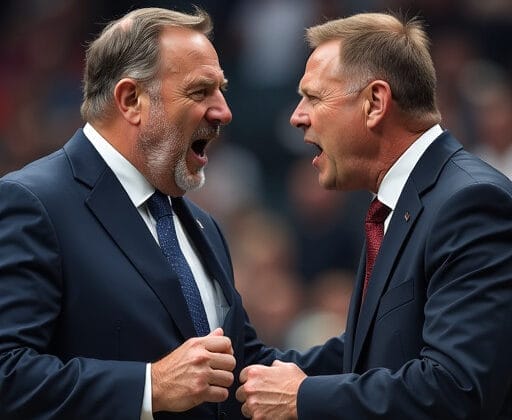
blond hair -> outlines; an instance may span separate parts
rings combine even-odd
[[[97,39],[92,42],[87,49],[84,75],[83,80],[83,101],[81,107],[81,115],[85,121],[101,120],[108,117],[113,107],[113,94],[116,83],[123,78],[128,77],[136,80],[148,88],[153,87],[159,82],[156,78],[160,62],[160,52],[159,37],[163,29],[167,27],[179,27],[188,28],[202,33],[207,37],[212,31],[212,22],[210,16],[203,10],[196,8],[195,14],[187,14],[160,8],[145,8],[132,11],[123,17],[108,24],[103,30]]]
[[[314,48],[327,41],[337,39],[341,40],[340,51],[340,69],[344,76],[352,80],[355,85],[363,86],[373,80],[379,79],[384,80],[390,85],[393,97],[403,112],[424,117],[426,113],[431,115],[437,120],[441,120],[435,99],[436,81],[435,69],[429,51],[429,40],[420,21],[416,18],[406,20],[389,14],[379,13],[362,13],[345,18],[330,21],[307,29],[306,36],[309,45]]]

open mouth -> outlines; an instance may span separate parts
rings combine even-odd
[[[193,142],[191,147],[195,154],[201,157],[203,157],[205,153],[205,149],[208,143],[208,141],[204,139],[200,139]]]
[[[317,152],[316,156],[318,156],[322,154],[323,153],[323,149],[318,145],[314,143],[313,142],[313,146],[315,146],[317,150]]]
[[[323,153],[323,149],[321,146],[314,142],[308,139],[304,139],[305,143],[310,145],[314,147],[316,152],[314,156],[314,157],[318,157]]]

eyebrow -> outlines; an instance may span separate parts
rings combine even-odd
[[[215,78],[204,76],[200,76],[196,78],[192,80],[191,79],[189,86],[204,86],[208,88],[212,88],[216,87],[218,82]],[[225,89],[227,87],[228,81],[226,78],[223,78],[221,84],[220,82],[220,87],[221,89]]]
[[[301,88],[300,85],[297,89],[297,93],[301,96],[314,96],[318,94],[315,90],[316,89],[307,88],[309,87]]]

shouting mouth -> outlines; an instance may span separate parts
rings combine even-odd
[[[316,152],[313,158],[312,162],[313,166],[317,167],[318,161],[322,155],[323,153],[323,148],[318,144],[314,142],[309,140],[305,140],[305,144],[306,143],[314,147]]]
[[[193,141],[190,147],[189,151],[189,155],[192,160],[190,161],[195,163],[193,165],[200,168],[206,166],[208,160],[207,153],[207,148],[213,137],[211,138],[201,138]]]
[[[205,155],[205,150],[208,143],[209,142],[205,139],[200,139],[193,142],[191,147],[193,151],[196,155],[200,157],[204,157]]]
[[[313,146],[315,146],[317,153],[315,156],[315,157],[319,157],[323,152],[323,149],[318,144],[312,143]]]
[[[323,148],[318,144],[315,142],[311,140],[305,139],[304,142],[314,147],[315,148],[317,153],[316,152],[315,157],[319,157],[323,152]]]
[[[206,127],[200,128],[196,131],[192,137],[194,139],[190,147],[190,153],[197,166],[202,167],[206,165],[208,161],[206,150],[210,142],[215,139],[219,136],[220,126],[212,126],[210,127]]]

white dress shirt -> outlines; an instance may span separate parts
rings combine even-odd
[[[156,190],[135,167],[106,140],[87,122],[83,129],[85,135],[113,172],[123,187],[153,236],[158,243],[156,223],[149,210],[146,202]],[[218,282],[211,279],[206,272],[178,217],[173,212],[173,218],[179,245],[190,267],[197,284],[205,309],[211,331],[222,325],[228,309],[227,301]],[[153,419],[152,413],[151,364],[147,364],[144,393],[141,416],[141,420]]]
[[[421,135],[399,158],[391,167],[384,177],[379,188],[377,196],[380,201],[392,210],[384,222],[384,233],[386,231],[399,198],[404,187],[409,177],[415,166],[423,154],[430,145],[438,136],[442,134],[443,130],[439,124],[436,124]]]

